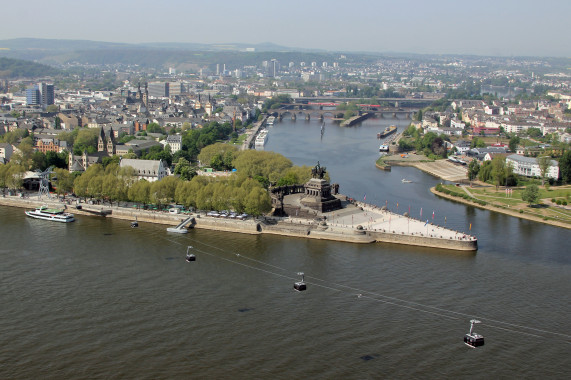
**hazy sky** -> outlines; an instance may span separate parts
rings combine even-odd
[[[316,48],[337,51],[355,51],[476,54],[481,55],[530,55],[571,57],[571,0],[392,0],[313,0],[265,1],[243,0],[76,0],[28,0],[24,2],[9,0],[0,7],[3,15],[0,25],[0,39],[27,37],[123,42],[257,43],[268,42],[291,47]]]

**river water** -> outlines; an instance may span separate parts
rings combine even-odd
[[[167,235],[164,226],[141,223],[139,229],[131,229],[128,221],[78,216],[76,223],[60,224],[26,218],[22,209],[0,206],[0,300],[0,379],[123,378],[150,379],[196,378],[277,379],[304,378],[332,379],[497,377],[502,378],[567,378],[571,369],[569,324],[571,283],[570,278],[569,231],[513,218],[439,199],[427,190],[439,181],[415,169],[394,167],[391,173],[374,168],[379,142],[375,135],[391,123],[404,128],[406,120],[383,119],[368,120],[358,127],[341,128],[326,119],[325,134],[320,138],[320,121],[284,120],[271,128],[265,149],[281,152],[298,164],[326,166],[333,182],[339,182],[341,192],[391,209],[419,215],[422,207],[424,216],[449,227],[474,233],[480,240],[477,254],[384,244],[359,245],[273,236],[254,236],[193,229],[186,236]],[[487,338],[485,347],[468,349],[461,341],[473,316],[484,322],[475,329]],[[309,290],[295,293],[292,287],[299,271],[305,272]],[[185,263],[186,246],[192,245],[198,261]],[[403,184],[401,178],[414,182]]]

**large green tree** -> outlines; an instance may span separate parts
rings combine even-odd
[[[560,175],[563,183],[568,184],[566,183],[571,183],[571,150],[567,150],[562,156],[559,161],[559,163]]]
[[[203,148],[198,156],[198,160],[202,163],[203,166],[210,166],[216,170],[230,170],[233,168],[232,163],[238,151],[237,147],[224,143],[217,143],[210,145]]]
[[[537,185],[533,184],[528,186],[527,186],[522,193],[522,200],[529,203],[529,205],[536,204],[539,200],[539,189]]]
[[[545,180],[547,176],[549,167],[551,164],[551,157],[547,156],[542,156],[537,158],[537,160],[539,167],[540,171],[540,175],[542,182],[542,187],[545,183]]]
[[[505,184],[506,172],[506,168],[505,157],[501,156],[497,156],[492,159],[492,166],[491,175],[494,181],[496,189],[501,185]]]
[[[510,139],[508,144],[509,148],[510,151],[515,153],[517,149],[518,144],[520,143],[520,139],[517,135],[513,135]]]
[[[99,129],[87,128],[82,128],[77,130],[78,131],[74,141],[74,154],[81,155],[85,150],[89,153],[93,153],[97,151],[97,146],[99,131]]]
[[[474,159],[469,163],[468,168],[467,175],[470,182],[471,184],[473,180],[477,178],[480,168],[480,167],[479,163],[477,159]]]
[[[54,168],[55,178],[56,179],[52,181],[56,189],[57,194],[61,195],[65,195],[65,194],[73,191],[74,178],[72,174],[68,170],[60,168]]]
[[[233,163],[234,167],[237,169],[238,175],[253,178],[258,176],[271,182],[276,182],[284,175],[285,171],[293,166],[292,161],[280,154],[268,151],[263,151],[247,150],[238,153]]]

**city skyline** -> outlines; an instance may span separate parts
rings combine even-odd
[[[19,16],[5,18],[0,30],[3,39],[28,38],[68,39],[128,43],[151,43],[258,44],[267,42],[286,47],[346,52],[390,52],[432,54],[465,54],[503,56],[544,56],[571,57],[571,48],[563,41],[571,30],[566,18],[571,10],[571,2],[562,0],[551,1],[547,10],[538,13],[538,3],[530,0],[506,0],[499,2],[484,0],[474,3],[439,0],[427,2],[415,0],[373,2],[360,0],[349,2],[316,0],[306,1],[293,0],[288,3],[220,0],[216,4],[204,3],[191,4],[178,0],[168,0],[159,4],[148,0],[112,2],[108,0],[96,2],[77,2],[70,6],[67,1],[57,0],[48,3],[30,0],[25,10],[14,2],[2,6],[5,13]]]

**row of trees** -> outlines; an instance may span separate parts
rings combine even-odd
[[[53,184],[58,194],[65,194],[72,191],[81,198],[101,199],[111,203],[116,202],[133,202],[145,205],[153,204],[159,207],[175,202],[189,208],[193,208],[205,210],[218,209],[232,209],[238,212],[244,212],[254,215],[260,215],[271,210],[271,201],[268,193],[259,181],[245,176],[234,176],[222,179],[218,179],[202,176],[195,176],[190,182],[175,176],[169,176],[154,182],[149,182],[145,180],[137,180],[133,168],[129,167],[120,168],[117,164],[111,163],[106,168],[98,164],[90,166],[85,173],[78,176],[63,169],[55,169],[57,179],[53,180]]]
[[[138,181],[131,167],[120,168],[117,158],[110,158],[103,164],[92,165],[83,173],[71,173],[63,168],[56,168],[52,183],[58,194],[62,195],[73,192],[80,197],[106,200],[111,203],[125,201],[147,204],[165,205],[173,202],[198,209],[232,209],[238,212],[246,212],[253,215],[259,215],[271,210],[271,201],[267,189],[271,183],[278,185],[288,185],[304,183],[311,177],[311,168],[306,166],[295,167],[290,160],[278,153],[252,150],[240,152],[230,146],[222,144],[215,144],[205,149],[201,154],[203,158],[210,157],[211,161],[233,158],[226,164],[238,170],[234,175],[221,179],[200,176],[196,176],[194,170],[182,156],[175,167],[175,171],[180,176],[169,176],[152,183],[142,180]],[[27,168],[14,163],[0,166],[0,188],[21,189],[23,176]]]

